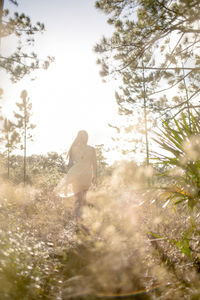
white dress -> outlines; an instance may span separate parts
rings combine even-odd
[[[74,146],[72,152],[71,156],[72,156],[73,165],[69,170],[68,172],[59,183],[56,188],[55,190],[58,195],[62,197],[69,197],[75,195],[80,192],[88,190],[91,184],[93,176],[93,165],[95,149],[92,147],[87,145],[83,147]]]

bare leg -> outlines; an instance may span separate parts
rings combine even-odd
[[[82,206],[85,206],[86,204],[86,198],[87,190],[84,190],[82,193]]]
[[[86,198],[87,190],[84,190],[82,193],[82,210],[85,205],[86,207],[87,201],[86,203]],[[90,233],[87,227],[83,224],[82,223],[81,227],[83,231],[85,234],[89,234]]]
[[[78,221],[78,218],[79,220],[82,215],[83,209],[83,208],[86,204],[86,198],[87,190],[83,190],[85,191],[82,191],[76,195],[75,205],[74,212],[74,216],[76,221]]]
[[[75,201],[74,214],[75,221],[77,222],[81,215],[81,210],[82,196],[82,192],[81,192],[77,194],[76,197]]]

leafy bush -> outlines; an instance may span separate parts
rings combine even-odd
[[[54,253],[57,249],[58,242],[63,245],[68,244],[68,239],[64,234],[64,224],[70,221],[70,208],[66,210],[63,201],[56,199],[55,195],[49,193],[37,190],[29,186],[15,185],[1,182],[0,187],[0,282],[0,299],[36,299],[59,299],[60,291],[63,281],[63,275],[61,271],[61,263]]]
[[[160,133],[156,133],[157,137],[154,139],[161,147],[164,152],[163,154],[157,156],[158,163],[167,168],[167,172],[162,174],[168,176],[172,179],[170,187],[166,187],[166,192],[163,194],[166,199],[171,200],[176,204],[184,202],[188,204],[189,207],[194,207],[199,202],[200,192],[200,130],[199,117],[192,114],[190,116],[190,122],[183,112],[179,121],[177,121],[174,117],[172,127],[167,121],[163,122],[163,127],[160,131]]]

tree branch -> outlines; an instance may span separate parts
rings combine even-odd
[[[155,92],[150,94],[147,95],[150,96],[151,96],[155,94],[160,93],[164,91],[166,91],[174,87],[178,84],[193,72],[193,70],[192,70],[180,79],[174,84],[169,87]]]
[[[189,105],[191,106],[187,106],[182,108],[175,114],[170,118],[168,119],[170,120],[174,118],[179,114],[186,109],[191,108],[196,109],[194,108],[199,108],[200,106],[200,105],[195,105],[197,106]]]

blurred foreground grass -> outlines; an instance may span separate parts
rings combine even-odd
[[[88,192],[88,204],[85,208],[82,218],[76,226],[73,220],[73,199],[65,200],[56,197],[54,193],[35,189],[31,187],[16,186],[6,183],[0,184],[0,299],[92,299],[190,299],[200,299],[199,275],[200,269],[199,222],[199,213],[194,211],[190,212],[182,207],[163,206],[160,190],[149,190],[138,184],[132,187],[130,178],[131,174],[128,175],[128,183],[120,181],[119,178],[127,178],[121,173],[129,171],[125,167],[118,170],[109,182],[105,182],[98,190]]]

